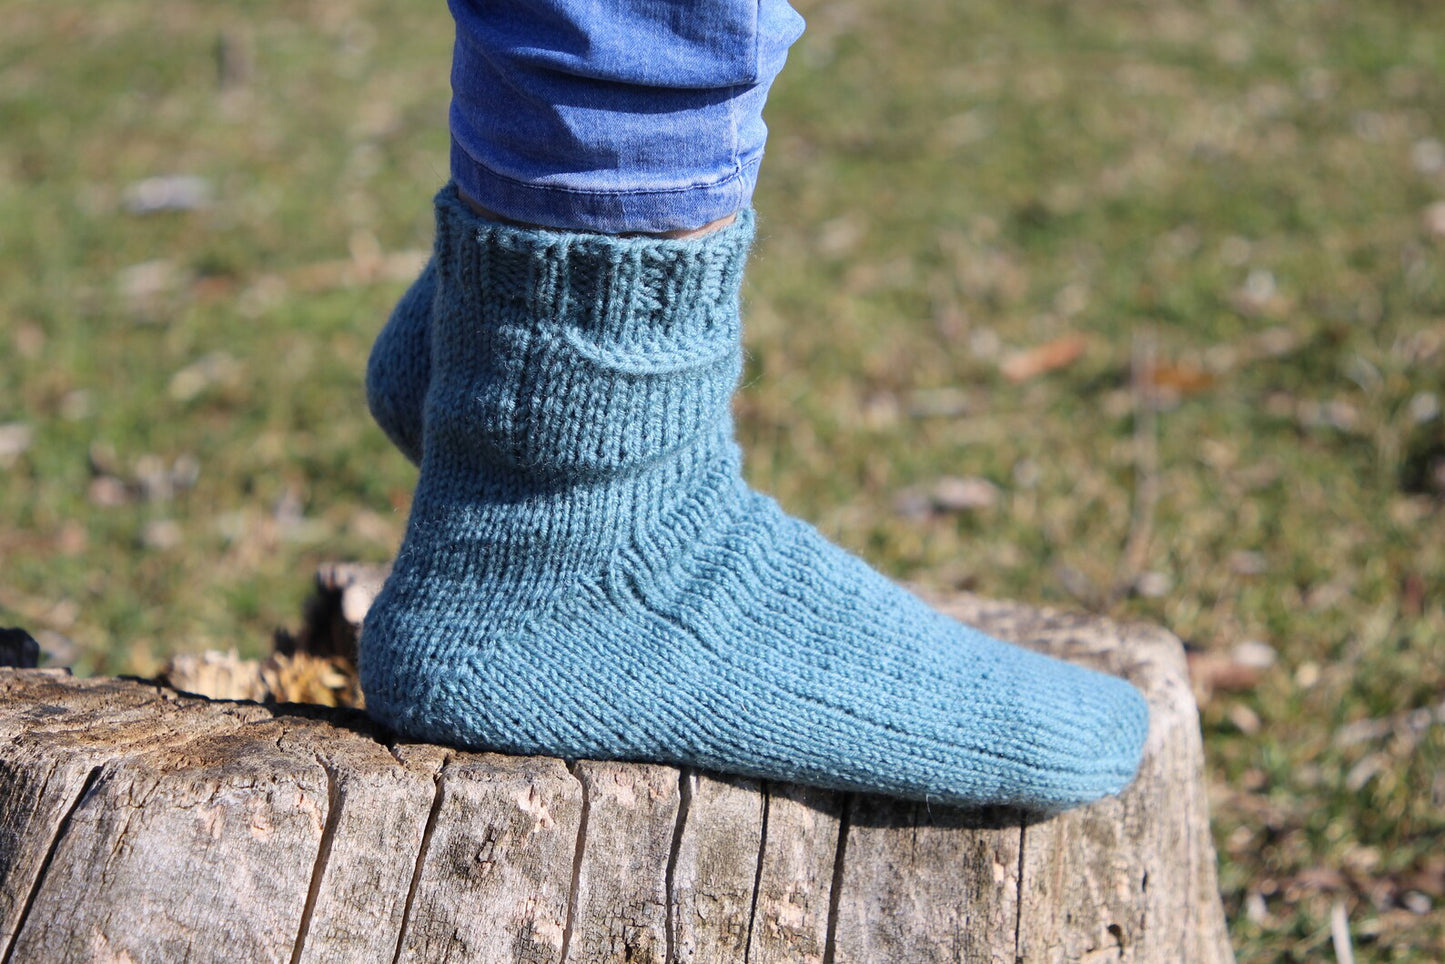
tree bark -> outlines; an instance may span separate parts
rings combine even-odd
[[[0,964],[69,962],[372,961],[890,964],[894,962],[1232,962],[1219,899],[1205,795],[1199,726],[1180,643],[1164,631],[960,597],[940,602],[953,614],[998,635],[1128,677],[1149,696],[1152,727],[1140,778],[1123,795],[1045,820],[1010,811],[969,812],[656,766],[514,757],[395,742],[355,709],[203,699],[148,680],[71,677],[60,670],[0,669]]]

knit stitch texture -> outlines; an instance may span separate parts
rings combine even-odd
[[[361,678],[369,714],[409,738],[522,754],[661,762],[776,780],[969,806],[1003,804],[1050,812],[1118,792],[1136,773],[1147,728],[1146,702],[1127,682],[1003,643],[943,616],[746,487],[728,404],[740,372],[739,284],[753,231],[752,213],[701,239],[681,241],[525,229],[482,221],[446,189],[437,200],[436,281],[420,478],[404,542],[391,576],[367,618],[360,645]]]
[[[422,455],[423,433],[423,407],[429,379],[430,320],[436,285],[435,262],[429,261],[418,278],[402,296],[372,348],[366,372],[366,391],[369,408],[378,425],[411,462],[419,465]]]

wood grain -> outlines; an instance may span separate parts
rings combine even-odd
[[[1010,811],[973,812],[747,780],[654,765],[509,757],[394,741],[356,710],[204,699],[140,680],[76,679],[56,670],[0,669],[0,964],[69,962],[351,961],[687,964],[880,964],[884,962],[1136,962],[1226,964],[1232,961],[1217,891],[1197,715],[1179,642],[1161,630],[953,596],[937,604],[996,635],[1128,677],[1151,702],[1151,730],[1140,779],[1123,794],[1046,820]]]

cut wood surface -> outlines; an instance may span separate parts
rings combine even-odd
[[[1151,702],[1151,729],[1141,776],[1122,796],[1047,819],[1006,811],[975,812],[746,780],[666,766],[514,757],[394,741],[356,709],[205,699],[142,679],[73,678],[60,669],[0,669],[0,964],[70,962],[629,962],[869,964],[948,962],[1230,962],[1209,829],[1198,722],[1179,641],[1159,630],[956,596],[942,607],[989,632],[1128,677]]]

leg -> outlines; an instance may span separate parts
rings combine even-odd
[[[705,226],[739,199],[697,171],[718,171],[710,149],[671,160],[654,144],[605,141],[609,155],[639,162],[596,173],[569,153],[582,120],[549,127],[577,104],[596,104],[625,67],[634,87],[681,81],[649,76],[647,64],[577,62],[564,48],[508,37],[487,68],[522,54],[545,61],[544,120],[522,124],[552,140],[504,149],[472,143],[454,108],[454,172],[474,203],[449,186],[439,196],[420,478],[408,530],[391,578],[367,618],[359,661],[369,713],[408,736],[467,746],[560,756],[659,761],[767,778],[966,805],[1009,804],[1047,811],[1084,802],[1124,787],[1136,770],[1148,719],[1142,698],[1125,682],[1012,647],[941,616],[745,486],[732,433],[730,398],[741,368],[738,289],[754,225],[746,206],[729,225],[689,239],[644,236]],[[729,96],[749,75],[745,62],[720,90],[695,78],[666,96],[726,106],[727,130],[747,130]],[[634,102],[636,128],[622,127],[644,142],[659,119]],[[592,38],[581,49],[616,52],[604,38]],[[477,68],[459,39],[459,71]],[[477,215],[477,205],[501,215],[528,228]],[[559,30],[563,38],[596,25],[585,21]],[[473,12],[456,1],[460,34]],[[642,177],[630,187],[616,176],[625,168]],[[757,170],[742,150],[732,168]],[[647,159],[679,169],[653,174]]]
[[[751,198],[767,134],[761,111],[769,87],[804,24],[785,1],[705,4],[666,2],[649,7],[616,1],[590,5],[559,0],[546,4],[450,0],[457,30],[452,78],[455,96],[450,110],[452,174],[462,196],[477,211],[502,222],[613,233],[651,233],[677,239],[726,224]],[[422,407],[428,381],[430,312],[435,286],[435,267],[429,264],[394,310],[372,352],[367,371],[367,395],[374,418],[408,459],[420,464]]]

